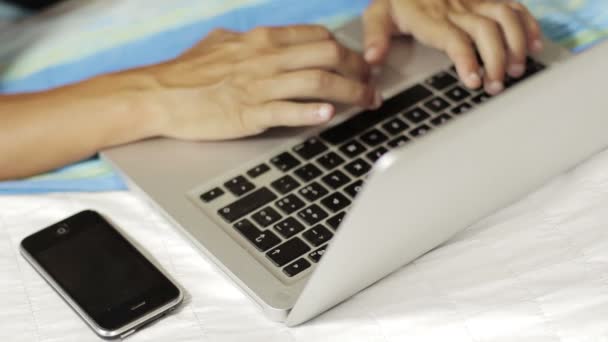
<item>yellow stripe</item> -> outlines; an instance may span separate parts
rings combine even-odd
[[[201,1],[200,6],[177,9],[171,12],[147,18],[141,24],[135,25],[130,23],[109,29],[84,31],[83,33],[71,34],[60,32],[50,32],[55,36],[30,50],[20,57],[19,62],[11,65],[4,75],[4,79],[13,80],[23,78],[50,66],[70,62],[144,37],[170,29],[213,17],[245,5],[254,5],[265,0],[232,0],[234,1],[211,4]]]

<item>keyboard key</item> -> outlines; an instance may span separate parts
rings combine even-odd
[[[279,237],[269,230],[263,231],[260,230],[256,227],[249,220],[245,219],[238,222],[233,226],[238,231],[258,249],[259,251],[264,252],[280,243],[281,241]]]
[[[533,59],[534,58],[527,57],[526,64],[526,72],[524,76],[523,75],[524,78],[529,76],[539,71],[541,71],[546,68],[543,64]]]
[[[336,170],[322,178],[322,181],[333,189],[337,189],[350,182],[350,178],[347,176],[342,172],[338,170]]]
[[[359,181],[354,182],[346,187],[345,186],[344,190],[347,194],[353,198],[355,198],[361,190],[363,185],[363,181],[361,180],[357,180]]]
[[[345,208],[351,204],[351,201],[345,196],[339,192],[335,192],[321,200],[321,204],[327,208],[334,213],[339,211]]]
[[[274,229],[285,238],[288,239],[297,234],[305,229],[304,225],[303,225],[293,217],[289,217],[284,220],[278,223],[274,227]]]
[[[410,140],[408,137],[404,136],[400,136],[388,142],[388,145],[392,148],[400,147],[401,146],[405,144]]]
[[[456,86],[446,92],[445,93],[445,94],[448,98],[454,102],[460,102],[471,96],[471,93],[460,86]]]
[[[308,182],[318,177],[323,173],[319,168],[314,165],[309,163],[299,168],[294,171],[294,174],[304,182]]]
[[[262,210],[256,213],[251,216],[254,221],[262,227],[266,227],[279,221],[282,217],[277,211],[270,207],[267,207]]]
[[[324,255],[327,247],[327,245],[325,245],[312,252],[308,255],[311,260],[316,263],[318,263],[323,255]]]
[[[293,277],[305,270],[309,268],[311,265],[308,261],[303,258],[299,259],[293,263],[287,266],[283,269],[283,272],[290,277]]]
[[[254,189],[255,185],[247,180],[244,176],[238,176],[223,184],[225,187],[236,196],[240,196]]]
[[[224,191],[218,187],[215,188],[210,190],[202,194],[200,197],[203,202],[208,203],[221,196],[224,194]]]
[[[324,219],[328,217],[328,214],[316,204],[314,204],[299,212],[298,216],[308,224],[313,225],[318,223]]]
[[[472,101],[476,104],[480,104],[485,102],[492,97],[488,94],[486,92],[482,92],[482,93],[472,98]]]
[[[467,112],[468,111],[473,108],[473,106],[467,102],[464,102],[451,109],[452,110],[450,112],[454,115],[459,115]]]
[[[373,147],[378,145],[382,143],[387,140],[388,140],[388,137],[377,129],[372,129],[364,134],[360,137],[363,142],[369,146]]]
[[[388,152],[388,151],[389,150],[384,147],[380,147],[366,154],[366,157],[373,163],[374,163],[381,157]]]
[[[382,128],[387,132],[392,135],[396,135],[409,128],[409,125],[408,125],[403,121],[398,118],[394,118],[387,122],[382,125]]]
[[[233,222],[248,214],[277,199],[277,197],[273,192],[266,188],[262,187],[243,197],[218,211],[218,214],[229,223]]]
[[[281,171],[286,172],[290,170],[299,165],[300,165],[300,161],[298,160],[288,152],[284,152],[280,154],[271,159],[270,161],[275,167]]]
[[[304,207],[305,203],[295,195],[291,194],[281,199],[275,203],[278,208],[286,214],[288,215]]]
[[[271,183],[271,186],[281,194],[285,194],[295,189],[300,186],[300,183],[296,181],[293,177],[292,177],[288,175],[282,177]]]
[[[371,165],[366,162],[362,159],[358,158],[344,167],[346,171],[350,173],[353,177],[358,177],[362,176],[367,173],[372,169]]]
[[[447,108],[449,107],[449,103],[445,100],[442,98],[438,96],[434,98],[429,100],[430,101],[425,102],[425,107],[429,109],[433,112],[435,113],[439,113],[443,111]]]
[[[247,175],[251,177],[252,178],[256,178],[270,170],[270,168],[267,164],[263,163],[247,171]]]
[[[329,241],[334,235],[326,228],[323,225],[319,224],[311,228],[302,234],[303,237],[314,246],[317,247]]]
[[[330,218],[326,221],[326,222],[329,226],[335,230],[337,230],[341,224],[346,214],[345,212],[341,212]]]
[[[381,108],[374,110],[365,111],[339,124],[328,129],[321,133],[321,138],[333,145],[337,145],[347,141],[362,132],[396,114],[403,110],[408,108],[425,99],[429,98],[433,93],[421,85],[416,85],[385,101]]]
[[[333,152],[330,152],[317,159],[317,162],[323,166],[328,171],[333,169],[338,166],[344,163],[344,159],[337,154]]]
[[[456,83],[457,83],[457,79],[448,73],[446,72],[441,72],[434,75],[425,81],[426,84],[432,87],[437,90],[442,90]]]
[[[448,115],[446,114],[442,114],[436,117],[431,120],[431,123],[436,126],[439,126],[445,123],[451,119],[452,118]]]
[[[350,158],[353,158],[366,151],[367,149],[364,145],[355,140],[352,140],[346,144],[341,146],[340,151]]]
[[[304,198],[310,202],[313,202],[329,193],[327,189],[326,189],[321,185],[316,182],[313,182],[299,190],[299,194],[303,196]]]
[[[522,80],[526,76],[522,76],[522,78],[513,78],[507,75],[506,75],[503,83],[505,88],[509,88],[513,86]]]
[[[317,138],[310,138],[302,143],[294,147],[293,150],[297,154],[304,159],[307,160],[311,159],[317,156],[326,151],[329,148]]]
[[[431,129],[431,127],[427,125],[421,125],[410,132],[410,134],[414,137],[419,137],[428,133]]]
[[[291,262],[302,255],[310,251],[311,249],[307,244],[297,237],[295,237],[270,250],[266,255],[276,266],[281,267]]]
[[[424,110],[421,108],[417,107],[413,109],[404,113],[404,117],[408,120],[414,124],[418,124],[418,123],[422,122],[430,117],[430,115]]]

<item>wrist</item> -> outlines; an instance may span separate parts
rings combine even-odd
[[[135,69],[130,71],[100,76],[93,80],[93,86],[99,90],[93,91],[109,101],[113,107],[112,112],[119,116],[121,120],[117,120],[116,134],[108,145],[115,145],[158,136],[162,135],[168,116],[167,106],[163,103],[162,89],[152,76]],[[107,88],[111,91],[106,92]]]

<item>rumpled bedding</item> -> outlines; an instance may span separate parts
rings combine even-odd
[[[91,208],[109,216],[128,234],[145,248],[187,291],[186,303],[176,313],[128,338],[133,341],[246,341],[250,342],[323,341],[464,341],[468,342],[503,341],[608,341],[608,174],[608,152],[604,152],[554,180],[521,201],[475,224],[448,242],[323,315],[302,326],[291,329],[271,321],[206,259],[202,256],[145,202],[129,192],[75,193],[0,196],[0,341],[94,341],[98,339],[18,253],[19,241],[38,229],[83,209]]]
[[[299,23],[320,23],[330,27],[335,27],[363,11],[370,0],[309,0],[303,1],[269,0],[71,0],[41,15],[17,20],[11,25],[0,26],[0,93],[9,93],[42,90],[74,82],[99,74],[162,61],[174,57],[198,41],[213,28],[222,27],[243,31],[259,25],[281,25]],[[540,20],[544,31],[550,38],[575,52],[582,51],[608,36],[608,8],[605,0],[523,0]],[[95,158],[78,164],[24,180],[0,182],[0,194],[53,192],[60,191],[106,191],[127,189],[124,182],[108,165]],[[15,11],[8,11],[0,5],[0,17],[15,17]]]
[[[548,182],[545,186],[518,202],[475,224],[448,242],[330,311],[300,327],[292,328],[268,320],[257,307],[184,239],[146,202],[129,191],[98,192],[56,192],[33,195],[24,192],[45,190],[28,181],[0,196],[0,341],[95,341],[99,340],[28,264],[18,253],[20,240],[41,228],[83,209],[94,209],[112,218],[128,234],[145,248],[187,291],[185,303],[177,312],[130,337],[131,341],[354,341],[535,341],[608,341],[608,181],[608,152],[603,152],[570,171]],[[32,74],[49,76],[49,84],[59,84],[64,66]],[[94,187],[95,177],[85,178],[92,183],[76,187],[65,186],[71,190],[105,190],[120,188],[115,186]],[[51,183],[56,175],[58,179],[50,189],[56,190],[73,181],[60,172],[45,179]],[[121,23],[101,20],[80,22],[74,19],[71,23],[93,25],[101,30]],[[34,85],[14,81],[1,83],[6,91]],[[100,5],[108,11],[120,1],[105,0]],[[16,66],[4,75],[17,75],[28,63]],[[128,55],[117,55],[114,61],[123,59],[135,63]],[[279,1],[284,5],[298,7],[301,2]],[[138,1],[123,0],[121,6],[134,6]],[[188,1],[170,1],[163,4],[180,6]],[[92,160],[87,173],[99,166],[98,161]],[[591,2],[578,0],[566,4],[576,6]],[[222,4],[236,4],[240,1],[223,1]],[[217,3],[213,1],[196,1],[200,4]],[[93,15],[97,10],[78,12]],[[261,21],[250,19],[245,26]],[[168,10],[167,21],[175,19]],[[192,32],[188,39],[194,40],[196,35]],[[195,24],[191,32],[199,30]],[[363,2],[353,1],[363,7]]]

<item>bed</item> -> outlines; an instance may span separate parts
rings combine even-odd
[[[134,341],[538,341],[608,341],[608,209],[608,151],[599,154],[547,184],[520,201],[478,222],[448,242],[318,318],[294,329],[271,321],[206,259],[198,253],[146,202],[128,190],[113,171],[94,159],[41,177],[0,185],[0,260],[0,341],[94,341],[99,340],[18,254],[18,244],[22,238],[51,223],[83,209],[92,208],[111,217],[186,288],[186,303],[174,314],[128,338]],[[278,24],[303,20],[299,15],[305,13],[311,21],[337,25],[360,11],[368,1],[310,1],[303,4],[290,1],[158,1],[158,9],[142,10],[141,5],[153,0],[105,0],[83,5],[62,7],[25,30],[27,37],[16,40],[1,54],[4,68],[2,91],[11,92],[40,89],[70,82],[91,74],[168,58],[199,38],[222,16],[234,28],[244,29],[259,24]],[[607,34],[601,25],[607,18],[604,1],[538,1],[527,1],[544,18],[543,25],[550,30],[553,38],[574,49],[582,49]],[[76,25],[87,27],[87,32],[104,33],[108,39],[89,46],[74,33],[61,43],[79,47],[78,51],[48,50],[57,41],[42,34],[49,29],[70,31]],[[162,54],[130,54],[134,47],[158,46],[160,38],[179,34],[183,40],[162,46]],[[270,20],[260,15],[260,10],[282,9],[283,17]],[[92,70],[84,67],[101,55],[109,62]],[[7,31],[0,31],[0,42],[7,37]],[[582,20],[584,12],[594,19]]]

